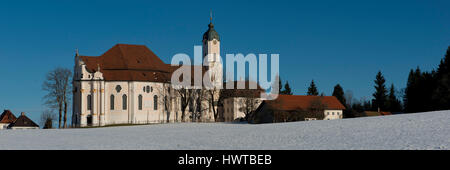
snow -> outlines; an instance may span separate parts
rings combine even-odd
[[[332,120],[253,125],[249,124],[214,123],[181,123],[148,125],[119,127],[54,130],[0,130],[0,150],[17,149],[21,150],[32,149],[116,149],[138,150],[143,149],[176,149],[199,150],[208,149],[221,150],[234,149],[238,150],[245,149],[269,150],[300,149],[354,149],[358,150],[373,149],[417,149],[450,150],[450,111],[437,111],[433,112],[374,117]]]

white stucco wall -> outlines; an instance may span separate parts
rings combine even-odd
[[[324,112],[325,116],[324,120],[342,119],[343,117],[343,111],[341,110],[325,110]]]
[[[6,124],[8,123],[0,123],[0,130],[5,129],[7,129],[7,127],[9,124],[10,123]]]
[[[11,130],[22,130],[35,129],[39,129],[39,127],[12,127]]]
[[[163,89],[167,89],[168,84],[157,82],[131,81],[104,81],[101,70],[94,73],[87,72],[85,63],[77,56],[75,57],[74,76],[73,111],[76,116],[73,122],[78,126],[88,126],[88,117],[92,117],[92,126],[101,126],[111,124],[126,124],[131,123],[136,124],[153,123],[174,122],[181,121],[181,113],[180,100],[172,90],[167,101],[171,102],[166,110],[163,100],[166,93]],[[204,41],[203,48],[204,57],[211,56],[208,60],[209,69],[214,72],[215,78],[215,83],[222,85],[223,66],[220,62],[220,41],[214,40],[205,42]],[[214,121],[214,116],[212,110],[207,109],[202,112],[202,122]],[[87,99],[89,95],[92,96],[92,109],[88,109],[88,104]],[[127,108],[123,110],[123,95],[127,95]],[[186,110],[185,122],[190,120],[189,106]],[[114,109],[111,109],[111,95],[114,95]],[[139,96],[142,95],[142,109],[139,108]],[[155,103],[154,96],[158,96],[157,109],[154,109]],[[143,87],[149,86],[154,91],[147,92]],[[206,100],[202,105],[209,108],[209,104]],[[115,89],[118,85],[122,88],[119,92]]]
[[[228,98],[224,99],[224,117],[226,122],[232,121],[239,118],[243,118],[245,117],[245,113],[243,112],[241,108],[245,106],[244,103],[244,98],[242,97],[235,97],[231,98]],[[258,108],[259,104],[261,104],[262,100],[258,98],[257,100],[257,104],[255,108],[255,109]]]

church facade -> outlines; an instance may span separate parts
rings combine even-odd
[[[78,127],[91,126],[102,126],[114,124],[136,124],[159,123],[191,121],[192,111],[195,106],[191,106],[186,110],[186,114],[182,121],[181,102],[171,84],[172,73],[180,66],[174,66],[165,63],[147,47],[142,45],[137,45],[117,44],[106,52],[100,56],[83,56],[76,53],[73,80],[73,113],[72,124]],[[209,29],[203,34],[203,58],[207,57],[205,66],[194,66],[201,67],[201,71],[211,70],[213,83],[222,84],[223,67],[220,58],[220,39],[218,33],[214,30],[214,25],[210,22]],[[201,109],[201,117],[195,121],[208,122],[215,121],[213,113],[210,109]],[[211,107],[206,104],[204,107]]]

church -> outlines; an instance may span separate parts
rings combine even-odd
[[[76,51],[73,81],[73,110],[72,125],[76,127],[95,126],[102,126],[118,124],[144,124],[155,123],[188,122],[192,121],[199,122],[236,121],[251,114],[243,113],[248,107],[245,103],[254,103],[254,111],[259,105],[267,106],[270,101],[264,102],[258,95],[265,90],[261,88],[250,89],[249,81],[244,81],[245,89],[223,89],[218,93],[213,93],[205,102],[204,97],[184,96],[175,89],[176,84],[172,80],[172,75],[176,75],[181,67],[164,63],[158,56],[145,46],[141,45],[117,44],[100,56],[86,56],[80,55]],[[203,34],[202,49],[203,65],[190,66],[191,74],[198,70],[215,85],[220,84],[225,87],[223,79],[223,66],[220,56],[220,38],[211,21],[207,31]],[[326,120],[337,119],[342,119],[342,111],[345,107],[333,98],[331,104],[336,107],[326,109],[323,113]],[[280,108],[286,107],[290,103],[292,108],[306,108],[302,104],[309,103],[312,96],[289,96]],[[257,116],[268,117],[274,117],[269,110],[264,112],[258,112]],[[307,117],[301,120],[315,120],[316,118]],[[192,87],[197,87],[195,83],[191,80]],[[256,99],[251,102],[247,99]],[[203,85],[198,89],[204,89]],[[268,122],[274,122],[271,118]],[[191,100],[186,101],[187,97]]]
[[[174,71],[180,67],[164,63],[158,56],[145,46],[139,45],[117,44],[100,56],[83,56],[76,53],[73,80],[73,113],[72,124],[77,127],[92,126],[102,126],[114,124],[136,124],[159,123],[189,121],[192,113],[191,105],[186,111],[186,115],[182,118],[181,111],[181,102],[179,96],[178,98],[171,86],[171,77]],[[215,30],[212,21],[208,26],[208,30],[204,33],[202,41],[203,47],[203,58],[208,57],[205,66],[194,66],[200,67],[204,74],[206,70],[213,70],[215,77],[213,83],[222,83],[223,72],[223,67],[220,61],[220,39],[219,35]],[[201,117],[196,121],[207,122],[214,122],[214,116],[211,109],[201,109]]]

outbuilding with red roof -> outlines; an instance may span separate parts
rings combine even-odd
[[[314,120],[322,120],[343,119],[343,111],[345,107],[336,97],[332,96],[313,96],[291,95],[279,95],[277,99],[273,100],[264,100],[261,104],[251,116],[249,121],[252,123],[271,123],[280,122]]]

